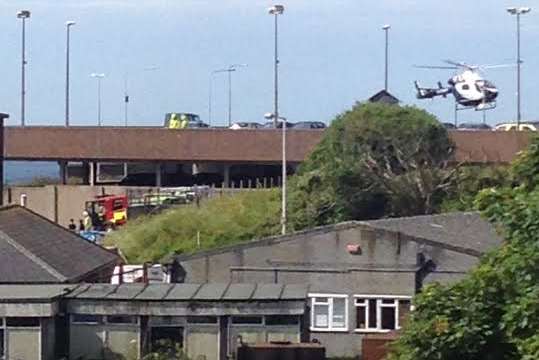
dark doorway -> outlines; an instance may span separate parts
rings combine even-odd
[[[184,327],[169,326],[171,327],[151,327],[151,337],[150,341],[151,347],[151,352],[156,352],[166,354],[175,354],[183,349]]]

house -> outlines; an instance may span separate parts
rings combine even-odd
[[[328,357],[356,356],[361,354],[361,342],[363,335],[384,333],[399,329],[411,307],[411,299],[426,283],[435,282],[448,283],[462,278],[478,261],[481,255],[502,243],[493,226],[481,218],[478,213],[472,212],[365,221],[355,221],[317,228],[284,236],[276,236],[219,249],[199,252],[191,255],[177,255],[169,263],[171,278],[176,281],[190,283],[246,283],[301,284],[308,285],[306,320],[309,324],[308,342],[317,339],[326,347]]]
[[[114,268],[121,260],[116,254],[88,241],[28,209],[17,205],[10,205],[0,208],[0,284],[48,284],[90,282],[109,282]]]
[[[190,359],[223,360],[233,357],[239,342],[299,341],[306,337],[304,318],[308,288],[303,285],[251,284],[132,284],[119,285],[105,284],[29,285],[0,285],[0,358],[8,360],[53,360],[61,358],[114,360],[119,359],[137,359],[149,352],[159,350],[164,341],[181,346]]]
[[[397,104],[401,101],[386,90],[381,90],[369,98],[368,101],[372,103],[381,103],[391,105],[395,105]]]

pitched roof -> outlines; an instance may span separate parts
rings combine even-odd
[[[456,212],[436,215],[429,215],[384,219],[369,221],[350,221],[332,225],[323,226],[285,235],[279,235],[214,249],[202,251],[191,254],[183,254],[166,257],[163,262],[168,263],[174,259],[180,262],[211,255],[219,254],[261,246],[270,246],[278,243],[295,240],[301,235],[308,242],[309,235],[313,236],[317,234],[331,232],[359,227],[365,227],[398,233],[408,236],[414,240],[433,244],[451,250],[478,257],[502,243],[503,239],[499,237],[493,225],[484,220],[478,212]]]
[[[115,254],[92,243],[37,214],[25,208],[15,205],[0,208],[0,283],[56,283],[75,282],[104,267],[117,263],[119,259]]]
[[[378,103],[378,102],[386,104],[393,105],[400,103],[399,99],[394,96],[386,90],[382,90],[371,96],[368,100],[369,102]]]
[[[418,239],[438,244],[446,248],[476,256],[479,256],[501,244],[503,240],[496,232],[494,226],[482,218],[478,212],[455,212],[445,214],[395,218],[368,221],[362,222],[373,228],[395,232]]]

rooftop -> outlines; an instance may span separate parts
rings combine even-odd
[[[119,262],[118,256],[111,252],[82,238],[78,235],[25,208],[15,205],[0,208],[0,284],[13,283],[62,283],[79,281],[89,274]]]

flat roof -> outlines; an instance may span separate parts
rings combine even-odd
[[[183,284],[141,284],[131,283],[118,285],[106,284],[81,284],[63,297],[69,299],[94,300],[128,300],[151,301],[278,301],[306,300],[309,289],[308,285],[302,284],[295,285],[291,284],[255,284],[233,283]]]

